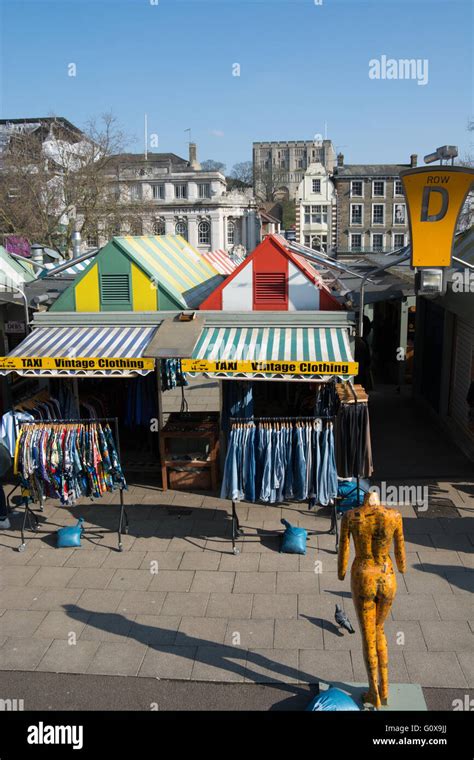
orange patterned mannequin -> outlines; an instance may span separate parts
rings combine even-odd
[[[369,492],[365,497],[363,506],[343,514],[338,559],[338,578],[344,580],[349,559],[350,535],[353,536],[356,555],[351,570],[351,590],[363,638],[364,656],[368,675],[369,691],[363,695],[363,700],[377,707],[388,704],[388,657],[387,644],[383,626],[388,615],[396,592],[396,578],[389,552],[393,538],[395,546],[395,557],[398,570],[403,574],[406,569],[402,516],[398,511],[381,506],[378,495],[374,492]]]

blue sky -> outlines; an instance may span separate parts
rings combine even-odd
[[[198,145],[199,158],[222,160],[230,169],[235,162],[250,160],[253,139],[309,139],[324,131],[349,162],[406,162],[413,151],[421,156],[446,143],[458,145],[462,153],[470,150],[467,123],[472,116],[472,3],[468,0],[379,0],[370,3],[357,0],[290,0],[157,0],[59,0],[1,0],[1,48],[0,117],[62,115],[81,127],[92,116],[111,110],[131,138],[128,147],[134,151],[143,151],[143,116],[148,113],[149,132],[159,134],[159,150],[186,155],[189,126]],[[368,75],[370,58],[428,59],[429,84],[422,86],[411,80],[372,80]],[[69,63],[76,64],[76,77],[67,76]],[[232,76],[234,63],[240,64],[240,76]]]

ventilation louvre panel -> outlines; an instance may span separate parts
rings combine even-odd
[[[255,301],[259,303],[275,302],[286,303],[286,277],[285,273],[256,273],[255,278]]]
[[[130,302],[130,279],[128,274],[102,274],[100,278],[101,294],[101,298],[104,303]]]

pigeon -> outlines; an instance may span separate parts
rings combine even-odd
[[[341,608],[337,603],[336,605],[335,618],[336,622],[340,628],[345,628],[349,633],[354,634],[355,630],[352,625],[346,613]]]

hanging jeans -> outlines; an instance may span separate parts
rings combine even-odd
[[[221,498],[229,498],[235,501],[243,499],[243,495],[239,488],[237,461],[237,456],[236,439],[238,430],[235,428],[231,430],[225,463],[221,491]]]
[[[294,431],[295,452],[293,478],[293,484],[294,498],[301,501],[305,500],[307,496],[305,443],[303,435],[303,428],[297,426]]]
[[[328,495],[330,500],[334,499],[338,493],[338,480],[335,453],[335,445],[333,428],[331,424],[328,430]]]
[[[247,434],[245,439],[244,450],[243,474],[244,482],[244,491],[245,499],[252,502],[255,501],[255,426],[249,426],[246,430]]]
[[[271,498],[272,486],[273,481],[272,476],[273,459],[272,452],[272,433],[271,429],[263,429],[263,464],[262,479],[260,495],[260,500],[264,502],[270,502]]]
[[[293,460],[293,428],[287,425],[284,429],[284,456],[285,478],[283,493],[284,499],[292,499],[294,495],[293,492],[293,469],[294,465]]]
[[[321,455],[319,477],[319,491],[318,498],[319,502],[322,506],[326,506],[329,502],[328,481],[328,460],[329,456],[328,433],[328,428],[327,428],[321,432]]]

